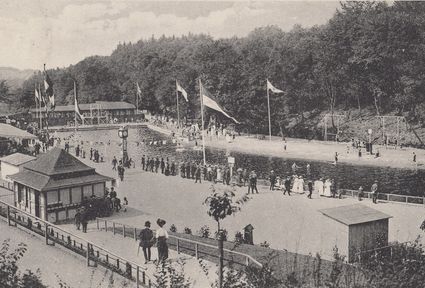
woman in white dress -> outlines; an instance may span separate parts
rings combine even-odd
[[[293,181],[292,190],[293,192],[298,193],[298,177],[297,175],[293,175]]]
[[[332,183],[330,179],[326,179],[325,183],[324,184],[324,196],[329,197],[333,196],[332,195],[331,189]]]
[[[220,166],[218,166],[217,169],[217,182],[222,182],[223,178],[222,180],[222,170]]]
[[[300,176],[298,180],[298,193],[303,194],[304,192],[304,180],[302,176]]]
[[[315,187],[317,191],[319,196],[323,196],[324,194],[324,184],[322,180],[322,178],[321,178],[316,182],[316,186]]]

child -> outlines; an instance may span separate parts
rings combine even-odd
[[[128,201],[126,197],[124,197],[123,200],[123,205],[122,203],[123,209],[124,210],[122,211],[127,212]]]

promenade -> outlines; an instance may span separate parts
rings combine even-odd
[[[313,194],[313,199],[307,199],[306,195],[294,194],[290,196],[284,196],[281,191],[271,191],[266,187],[259,187],[260,194],[250,195],[250,199],[234,217],[227,217],[220,225],[227,230],[229,240],[233,240],[235,233],[242,230],[247,225],[251,223],[254,227],[254,240],[256,244],[266,241],[275,249],[287,249],[288,251],[306,254],[319,252],[326,260],[331,258],[335,240],[328,237],[333,229],[332,225],[323,225],[329,220],[317,210],[358,203],[358,200],[351,198],[339,199],[319,197]],[[124,182],[118,182],[117,192],[119,198],[127,197],[129,201],[129,208],[127,212],[120,212],[110,217],[117,221],[131,226],[142,227],[144,222],[148,220],[154,223],[158,217],[167,220],[166,229],[173,223],[180,233],[186,227],[190,228],[195,233],[204,225],[209,226],[212,232],[216,231],[216,222],[206,214],[206,207],[202,204],[204,200],[210,193],[211,183],[205,182],[195,184],[193,180],[142,171],[138,164],[135,168],[126,170]],[[402,242],[414,240],[419,235],[424,235],[419,227],[423,220],[424,206],[405,205],[379,202],[376,206],[369,199],[360,202],[394,217],[390,219],[389,240]],[[95,163],[83,159],[89,165],[96,167],[102,174],[117,177],[116,172],[112,171],[110,163]],[[247,187],[235,187],[236,198],[241,197],[247,192]],[[219,183],[214,186],[218,190],[229,189],[229,187]],[[279,223],[278,227],[272,223]]]

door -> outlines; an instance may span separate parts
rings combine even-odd
[[[40,217],[40,193],[39,191],[35,191],[35,215],[36,217]]]

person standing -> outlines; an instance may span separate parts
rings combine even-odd
[[[165,159],[161,158],[160,166],[161,170],[161,173],[164,174],[165,164],[164,160]]]
[[[203,165],[203,175],[204,181],[207,181],[208,177],[208,175],[207,166],[205,165]]]
[[[81,220],[81,212],[79,208],[76,210],[75,219],[75,223],[77,230],[80,230]]]
[[[150,168],[151,172],[154,172],[155,165],[155,161],[153,157],[152,157],[150,161]]]
[[[113,165],[112,170],[116,170],[117,169],[116,166],[118,161],[117,160],[115,156],[114,155],[112,162],[112,167]],[[92,155],[90,159],[91,161],[92,157]],[[92,151],[91,152],[92,154]]]
[[[274,171],[275,170],[271,170],[271,172],[269,178],[270,182],[270,186],[269,190],[274,191],[274,187],[276,183],[276,175]]]
[[[200,165],[197,165],[195,172],[195,183],[199,182],[198,181],[198,179],[200,184],[201,182],[201,170]]]
[[[413,152],[413,160],[412,158],[413,164],[416,164],[416,159],[417,161],[416,157],[417,157],[415,152]]]
[[[174,176],[176,175],[176,165],[174,161],[171,163],[171,175]]]
[[[85,208],[81,213],[81,217],[82,231],[83,233],[87,233],[88,217],[88,212]]]
[[[155,173],[158,173],[159,165],[160,165],[160,161],[158,157],[155,159]]]
[[[145,155],[143,155],[141,159],[142,169],[144,172],[145,168],[145,163],[146,165],[145,160]]]
[[[230,185],[231,176],[230,169],[228,168],[226,168],[225,173],[225,179],[226,185]]]
[[[145,261],[145,265],[146,264],[150,261],[151,261],[151,248],[154,242],[154,239],[153,232],[150,228],[151,224],[148,220],[145,223],[145,228],[141,230],[139,234],[139,238],[140,242],[139,241],[139,246],[142,247]]]
[[[190,179],[191,177],[191,164],[189,160],[186,164],[185,170],[185,174],[186,178]]]
[[[167,232],[163,227],[166,223],[166,221],[162,219],[158,219],[156,224],[160,227],[156,230],[156,235],[158,254],[158,263],[161,263],[165,261],[168,257],[168,248],[167,241],[168,237],[169,237]]]
[[[118,170],[118,175],[121,181],[125,180],[124,179],[124,175],[125,169],[122,164],[121,161],[120,163],[117,170]]]
[[[246,182],[249,182],[249,177],[248,172],[246,168],[244,168],[242,172],[242,178],[243,186],[245,187]]]
[[[309,193],[307,197],[310,199],[312,199],[313,186],[313,182],[310,180],[309,180],[307,185],[308,187],[308,189]]]
[[[363,190],[364,192],[363,186],[360,185],[360,186],[358,190],[358,201],[362,201],[363,195],[364,197],[364,193]]]
[[[291,178],[288,176],[285,181],[284,184],[285,188],[284,189],[283,195],[287,194],[286,193],[287,191],[288,195],[289,196],[290,196],[291,188]]]
[[[93,156],[93,149],[91,146],[90,151],[90,160],[92,160]]]
[[[373,185],[371,186],[372,198],[374,204],[377,204],[378,192],[378,182],[379,181],[375,180]]]
[[[79,143],[75,149],[76,158],[77,157],[79,157],[80,151],[80,150]]]
[[[182,162],[180,168],[180,173],[182,178],[185,178],[185,170],[186,172],[185,168],[185,164],[186,163]]]
[[[195,179],[195,174],[197,167],[196,163],[192,163],[191,168],[191,173],[192,179]]]

